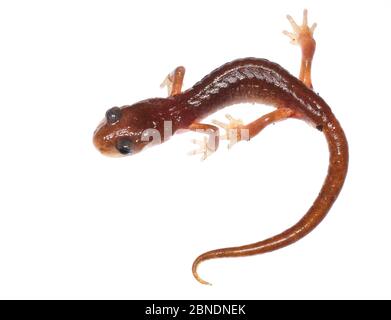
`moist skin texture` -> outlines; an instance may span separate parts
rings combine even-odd
[[[118,139],[124,138],[130,139],[133,153],[140,152],[148,142],[143,139],[143,132],[147,129],[152,129],[164,136],[164,121],[172,121],[173,134],[179,130],[190,130],[207,129],[215,133],[219,131],[216,126],[200,123],[203,118],[229,105],[244,102],[256,102],[269,104],[277,107],[275,111],[247,125],[235,123],[229,128],[238,129],[249,129],[249,139],[257,134],[270,123],[287,119],[292,117],[304,120],[323,133],[327,141],[330,154],[328,172],[318,196],[301,220],[290,228],[275,236],[252,244],[209,251],[201,255],[194,261],[192,269],[194,277],[203,284],[210,284],[200,278],[197,272],[198,265],[203,261],[214,258],[246,256],[264,253],[284,247],[300,239],[310,232],[323,220],[341,191],[348,170],[348,144],[343,129],[325,101],[313,91],[310,74],[312,58],[315,50],[315,42],[312,37],[314,25],[310,28],[306,24],[306,11],[304,11],[305,23],[297,30],[298,34],[288,34],[292,39],[294,35],[302,49],[302,66],[299,80],[277,64],[264,59],[252,58],[239,59],[225,64],[212,72],[186,91],[181,92],[184,71],[184,67],[179,67],[167,79],[172,85],[169,97],[144,100],[133,105],[121,107],[121,116],[117,123],[108,123],[104,120],[95,131],[94,144],[103,154],[118,156]],[[214,150],[204,149],[211,153],[217,149],[218,142],[217,138]]]

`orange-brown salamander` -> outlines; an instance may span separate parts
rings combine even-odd
[[[204,158],[218,149],[219,125],[227,131],[227,137],[231,144],[244,139],[251,139],[269,124],[290,118],[295,118],[304,120],[323,133],[328,143],[330,156],[328,171],[324,184],[313,204],[299,222],[280,234],[259,242],[242,246],[213,250],[200,255],[194,262],[192,270],[195,278],[203,284],[209,284],[197,275],[197,266],[203,261],[214,258],[246,256],[264,253],[284,247],[302,238],[316,227],[327,214],[337,197],[343,185],[347,173],[348,163],[348,145],[343,129],[325,101],[312,90],[311,75],[311,64],[315,49],[313,34],[316,25],[307,26],[307,11],[304,10],[302,26],[297,25],[291,17],[287,17],[293,29],[292,33],[284,31],[291,39],[292,43],[300,45],[302,52],[301,68],[299,80],[277,64],[264,59],[252,58],[239,59],[225,64],[213,71],[190,89],[182,92],[182,84],[185,71],[184,67],[178,67],[166,78],[165,83],[169,88],[169,97],[148,99],[129,106],[113,107],[106,112],[106,117],[94,132],[93,143],[104,154],[113,156],[122,155],[133,155],[144,149],[150,142],[164,142],[165,129],[174,133],[181,129],[203,131],[209,138],[204,140],[204,146],[194,153],[202,152]],[[215,125],[201,123],[202,119],[226,106],[243,102],[255,102],[271,104],[276,110],[250,123],[246,124],[227,115],[228,124],[215,121]]]

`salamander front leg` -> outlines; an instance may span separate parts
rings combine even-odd
[[[235,144],[240,141],[245,140],[249,140],[255,136],[264,129],[268,125],[276,122],[284,120],[292,116],[294,112],[288,108],[278,108],[278,109],[261,117],[258,119],[246,125],[239,119],[234,119],[231,115],[226,115],[226,117],[229,121],[229,123],[224,123],[213,119],[213,123],[225,129],[226,133],[222,138],[227,139],[229,143],[228,147],[231,148]]]
[[[192,131],[198,132],[200,133],[207,134],[207,138],[206,135],[203,140],[193,140],[193,143],[199,145],[199,149],[190,152],[191,155],[202,154],[201,160],[204,160],[210,155],[216,151],[219,145],[219,128],[213,125],[207,124],[197,123],[193,123],[188,129]]]
[[[294,32],[283,31],[283,33],[291,39],[291,43],[296,45],[300,45],[302,51],[302,55],[300,72],[299,79],[304,82],[306,86],[312,89],[311,74],[311,66],[316,47],[316,43],[313,37],[313,33],[316,27],[316,23],[313,23],[311,27],[308,26],[308,18],[307,20],[308,13],[306,8],[303,13],[303,21],[300,27],[289,14],[287,18],[291,25]]]
[[[161,84],[160,86],[161,88],[166,87],[167,87],[169,96],[174,96],[180,93],[181,93],[182,89],[183,81],[185,73],[185,69],[183,66],[179,66],[169,74],[167,76]]]

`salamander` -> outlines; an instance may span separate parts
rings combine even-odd
[[[269,252],[289,245],[304,237],[320,223],[329,211],[340,192],[344,183],[348,168],[348,142],[341,126],[328,105],[312,88],[311,75],[311,67],[316,45],[313,35],[316,24],[309,27],[307,23],[307,10],[304,10],[302,25],[298,25],[291,16],[287,16],[294,32],[283,31],[290,38],[292,43],[300,46],[302,55],[300,73],[298,79],[279,65],[266,59],[252,58],[239,59],[225,64],[210,73],[188,90],[182,92],[182,87],[185,71],[184,67],[180,66],[167,76],[163,84],[168,87],[169,94],[168,98],[155,98],[143,100],[132,105],[110,108],[94,133],[93,142],[97,149],[106,155],[113,156],[135,155],[151,144],[160,144],[167,140],[169,136],[183,130],[202,132],[206,136],[195,153],[201,153],[203,160],[217,150],[221,137],[219,127],[225,129],[225,136],[231,146],[242,140],[250,140],[270,124],[291,118],[302,119],[324,134],[327,141],[330,154],[328,172],[319,194],[305,215],[294,225],[281,233],[267,239],[247,245],[213,250],[202,254],[195,259],[192,268],[193,276],[202,284],[209,284],[198,275],[197,268],[200,263],[206,260],[216,258],[246,256]],[[213,121],[213,124],[202,123],[202,119],[227,106],[243,102],[254,102],[273,105],[276,109],[248,124],[227,114],[227,122]]]

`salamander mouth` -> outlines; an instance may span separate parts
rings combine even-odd
[[[94,144],[97,150],[102,154],[109,157],[116,158],[123,157],[126,156],[120,153],[113,147],[108,147],[101,145],[94,137]]]

